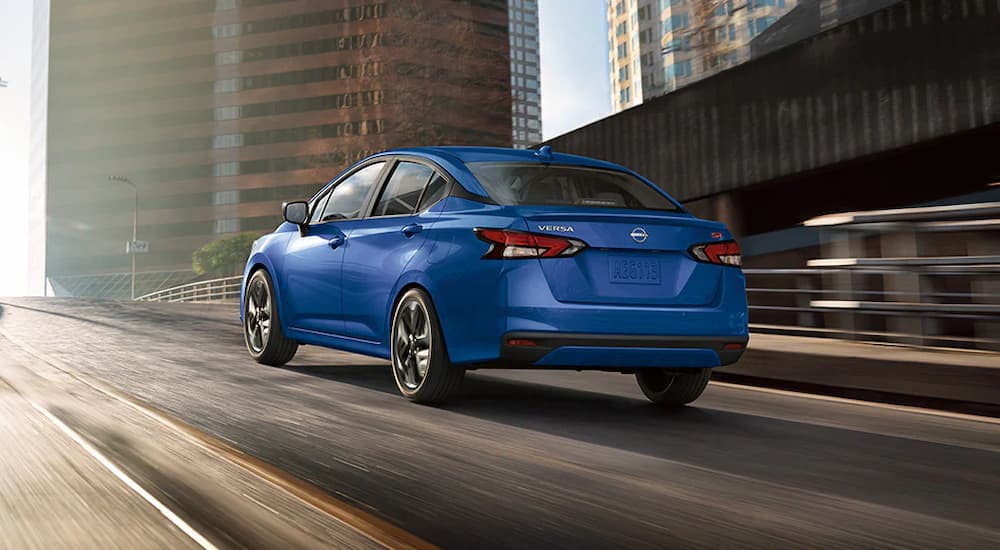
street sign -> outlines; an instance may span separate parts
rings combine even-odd
[[[137,241],[131,241],[126,243],[126,254],[143,254],[149,252],[149,241]]]

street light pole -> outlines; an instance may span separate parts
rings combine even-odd
[[[134,195],[134,203],[132,227],[132,235],[130,243],[128,247],[128,251],[131,257],[131,297],[134,301],[136,297],[136,253],[134,249],[134,244],[137,239],[138,194],[137,187],[128,177],[114,175],[108,177],[109,181],[127,184],[132,188]]]

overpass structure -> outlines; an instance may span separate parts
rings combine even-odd
[[[546,142],[558,150],[601,158],[629,166],[660,183],[697,213],[724,220],[740,235],[780,229],[828,212],[893,207],[978,191],[1000,179],[1000,155],[995,154],[1000,137],[1000,5],[992,0],[903,0],[725,72]]]

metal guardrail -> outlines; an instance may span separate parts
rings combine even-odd
[[[804,226],[819,227],[850,226],[861,227],[866,224],[881,223],[909,223],[944,220],[949,221],[964,219],[979,219],[1000,216],[1000,202],[988,202],[982,203],[894,209],[833,214],[821,216],[803,222]]]
[[[137,301],[164,302],[217,302],[239,300],[242,283],[242,276],[229,277],[191,283],[147,294],[136,298]]]
[[[752,330],[848,339],[861,339],[920,345],[1000,350],[1000,237],[1000,202],[830,214],[806,221],[803,225],[823,230],[819,248],[826,257],[808,260],[806,269],[746,269],[751,316],[770,321],[765,324],[751,324]],[[941,233],[962,231],[967,234],[957,239]]]

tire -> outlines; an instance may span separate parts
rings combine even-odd
[[[711,368],[691,369],[692,372],[679,373],[672,369],[650,368],[640,368],[635,371],[635,376],[641,390],[649,400],[657,404],[668,407],[679,407],[695,401],[705,390],[711,376]]]
[[[410,289],[401,296],[393,312],[390,334],[392,373],[398,389],[403,396],[416,403],[431,404],[444,402],[459,391],[465,372],[464,368],[451,366],[436,311],[428,295],[421,289]]]
[[[244,309],[243,330],[245,342],[250,355],[259,363],[274,366],[284,365],[294,357],[298,348],[298,343],[284,336],[278,312],[272,280],[266,270],[260,269],[252,274],[247,284],[244,301]]]

